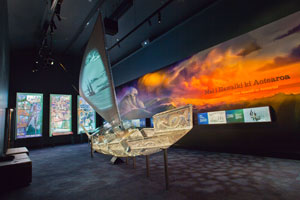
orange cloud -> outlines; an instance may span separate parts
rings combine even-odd
[[[180,63],[175,66],[145,75],[138,80],[138,89],[148,94],[153,94],[153,97],[167,95],[171,99],[173,104],[177,106],[191,103],[198,108],[227,104],[237,103],[241,101],[250,101],[254,99],[269,97],[279,93],[290,94],[300,94],[300,74],[299,65],[292,62],[283,62],[281,63],[284,68],[267,68],[263,72],[261,66],[268,66],[269,63],[277,61],[280,56],[274,56],[275,59],[262,57],[258,58],[245,57],[240,55],[244,48],[240,49],[234,51],[230,48],[225,51],[215,48],[204,54],[197,54],[189,59]],[[289,75],[290,79],[283,80],[259,84],[254,85],[255,81],[259,82],[262,80],[282,76]],[[290,57],[297,55],[296,47],[289,56]]]
[[[263,71],[265,71],[276,68],[284,67],[291,64],[299,62],[300,64],[300,46],[299,44],[296,48],[292,49],[291,53],[285,56],[279,56],[275,57],[273,61],[272,62],[265,65],[258,70]]]

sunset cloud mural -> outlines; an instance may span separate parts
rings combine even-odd
[[[156,113],[170,108],[188,104],[193,104],[196,111],[202,112],[226,109],[244,108],[251,106],[271,106],[276,110],[284,101],[292,101],[298,105],[300,97],[300,11],[289,16],[277,21],[198,53],[182,61],[157,71],[150,73],[117,88],[117,95],[119,103],[122,103],[122,107],[127,106],[126,112],[121,114],[123,118],[140,118],[149,117]],[[136,89],[135,94],[131,95],[130,91]],[[129,102],[124,104],[124,101]]]

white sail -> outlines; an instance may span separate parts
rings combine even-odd
[[[94,108],[97,113],[113,126],[120,126],[121,122],[118,107],[116,102],[116,98],[112,75],[110,66],[105,47],[104,29],[103,27],[101,14],[99,14],[98,18],[93,31],[91,35],[86,48],[84,54],[82,61],[79,83],[79,92],[82,97]]]

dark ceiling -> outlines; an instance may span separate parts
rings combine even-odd
[[[152,41],[207,7],[218,0],[63,0],[61,3],[61,8],[60,12],[61,22],[55,15],[53,19],[57,29],[53,31],[52,38],[52,43],[50,37],[50,27],[47,31],[48,45],[52,52],[58,56],[69,55],[77,56],[81,55],[88,40],[99,12],[101,12],[103,18],[109,18],[118,22],[118,32],[114,35],[106,34],[106,45],[112,65],[113,65],[143,47],[141,43],[146,40]],[[42,46],[42,42],[45,37],[45,29],[53,14],[50,6],[58,0],[32,0],[28,1],[12,0],[8,0],[9,26],[9,33],[12,51],[32,51],[38,53],[38,49]],[[161,23],[158,22],[161,18]]]

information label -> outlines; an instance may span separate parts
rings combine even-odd
[[[267,106],[263,107],[249,108],[243,109],[244,117],[244,121],[248,123],[255,122],[271,122],[271,119],[269,106]]]
[[[243,109],[238,109],[236,110],[230,110],[226,111],[226,117],[227,123],[242,123],[244,122],[244,118]]]
[[[208,112],[207,115],[208,113],[208,118],[209,124],[226,124],[226,116],[225,111],[217,111],[215,112]]]

